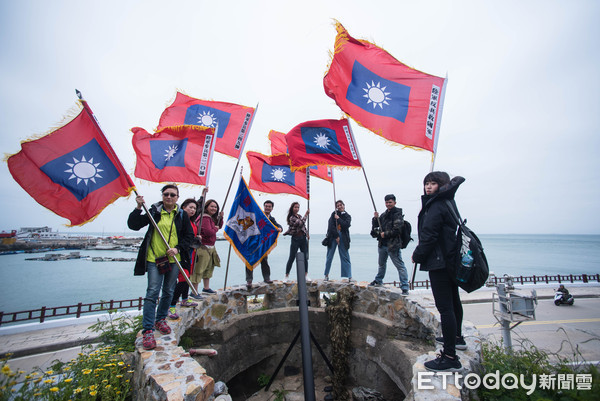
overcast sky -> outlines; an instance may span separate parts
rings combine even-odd
[[[372,41],[401,61],[426,73],[449,77],[435,168],[467,179],[457,193],[458,208],[476,232],[492,234],[533,233],[600,234],[599,83],[600,62],[598,52],[600,3],[596,1],[312,1],[295,2],[277,1],[18,1],[0,1],[0,144],[3,153],[11,154],[20,151],[20,141],[49,130],[76,104],[75,88],[81,90],[131,177],[136,163],[129,130],[136,125],[151,131],[178,89],[194,97],[259,107],[245,150],[271,153],[267,136],[270,129],[286,132],[302,121],[344,116],[333,100],[325,95],[322,84],[335,38],[334,18],[340,21],[353,37]],[[408,220],[417,225],[423,176],[430,170],[431,154],[386,144],[381,138],[352,122],[356,140],[378,211],[384,211],[384,195],[394,193]],[[126,218],[135,205],[134,198],[118,200],[92,222],[77,228],[66,229],[67,221],[37,204],[12,178],[5,162],[0,167],[1,230],[47,225],[64,232],[100,231],[127,233]],[[336,196],[344,200],[353,220],[351,233],[369,233],[373,208],[362,170],[336,170]],[[332,184],[312,178],[310,232],[323,234],[334,201]],[[222,204],[237,160],[218,154],[214,158],[209,195]],[[268,195],[253,193],[260,203],[268,198],[275,201],[274,217],[283,222],[290,203],[299,200],[304,212],[308,202],[293,195]],[[146,201],[159,201],[161,185],[133,178]],[[201,194],[201,187],[183,186],[180,199]],[[249,181],[247,158],[242,157],[243,175]]]

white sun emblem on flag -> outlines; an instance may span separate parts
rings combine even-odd
[[[377,105],[383,110],[383,104],[390,105],[387,101],[392,99],[386,95],[392,94],[389,92],[385,92],[386,87],[381,87],[379,81],[376,85],[372,80],[372,84],[366,83],[367,87],[362,89],[367,93],[363,97],[367,98],[367,104],[372,103],[374,109]]]
[[[209,111],[203,111],[197,116],[198,120],[198,123],[202,126],[212,128],[216,127],[217,122],[217,118],[214,115],[214,114]]]
[[[284,181],[286,177],[286,171],[280,168],[276,168],[271,171],[271,178],[276,181],[281,182],[283,182]]]
[[[100,172],[105,171],[97,167],[101,164],[99,163],[94,163],[93,158],[86,160],[85,156],[82,156],[81,160],[77,160],[74,156],[73,159],[73,163],[66,163],[70,168],[64,171],[72,175],[67,179],[77,179],[77,183],[78,185],[82,180],[86,186],[89,181],[96,183],[95,178],[103,178],[100,174]]]
[[[314,137],[314,141],[317,146],[321,148],[326,149],[329,147],[330,143],[330,139],[323,133],[319,133]]]
[[[178,150],[178,146],[176,145],[172,145],[165,149],[165,161],[169,161],[170,159],[174,157]]]

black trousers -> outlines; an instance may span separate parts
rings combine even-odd
[[[444,339],[443,352],[447,355],[453,357],[456,355],[456,337],[462,336],[462,328],[463,310],[459,295],[458,287],[452,280],[447,269],[442,269],[429,271],[429,276],[436,307],[441,315],[442,334]]]
[[[270,267],[268,263],[268,258],[266,255],[261,261],[261,269],[264,282],[265,281],[270,281]],[[250,281],[250,283],[253,279],[253,270],[248,270],[250,269],[246,268],[246,281]]]
[[[291,240],[290,249],[290,253],[289,258],[287,262],[286,269],[286,275],[289,275],[293,264],[296,258],[296,255],[299,249],[304,254],[306,263],[305,264],[305,272],[308,272],[308,261],[306,257],[308,250],[308,244],[306,236],[303,235],[299,236],[292,236]]]
[[[172,300],[171,302],[171,306],[176,306],[178,300],[181,295],[182,300],[188,299],[189,284],[185,281],[182,282],[178,282],[175,287]]]

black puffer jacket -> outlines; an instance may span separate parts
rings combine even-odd
[[[446,267],[446,262],[453,259],[454,246],[456,238],[457,225],[449,211],[446,200],[450,200],[453,204],[456,191],[465,179],[462,177],[456,176],[447,184],[440,188],[438,192],[432,195],[422,195],[422,208],[418,216],[418,234],[419,242],[412,256],[413,261],[420,264],[420,270],[427,271],[442,269]]]
[[[154,229],[147,214],[142,214],[142,209],[135,208],[130,214],[128,218],[128,227],[133,230],[137,231],[149,224],[148,230],[140,247],[137,258],[134,270],[134,275],[144,275],[146,271],[146,264],[147,252]],[[175,230],[177,234],[178,242],[177,248],[184,264],[186,259],[184,256],[188,253],[190,245],[194,237],[193,229],[188,215],[179,207],[175,219]],[[161,213],[163,206],[162,201],[154,204],[150,207],[149,212],[157,223],[160,221]],[[181,265],[186,268],[189,265]]]
[[[341,232],[341,241],[346,249],[350,249],[350,240],[349,229],[351,225],[351,216],[346,212],[342,213],[338,211],[333,211],[328,221],[328,226],[326,235],[329,240],[329,245],[339,237],[339,233]],[[335,219],[335,214],[339,215],[339,219]],[[339,225],[340,229],[338,233],[337,225]]]

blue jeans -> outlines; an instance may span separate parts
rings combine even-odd
[[[142,324],[144,330],[154,329],[155,322],[166,318],[167,316],[179,272],[177,264],[171,262],[171,271],[163,275],[159,274],[155,263],[151,262],[147,262],[147,266],[148,284],[146,294],[143,305],[143,317]],[[157,310],[156,306],[162,286],[162,292]]]
[[[341,277],[352,277],[351,268],[351,264],[348,249],[344,246],[343,242],[340,237],[339,247],[336,240],[332,239],[330,244],[327,249],[327,255],[326,260],[325,271],[324,275],[328,276],[330,271],[332,262],[335,252],[336,248],[340,248],[339,249],[339,253],[341,264]]]
[[[401,254],[400,248],[393,251],[388,251],[388,246],[378,247],[379,259],[378,257],[379,268],[375,280],[377,283],[382,284],[386,273],[387,261],[388,255],[397,269],[399,274],[399,280],[401,284],[401,290],[409,290],[408,277],[407,270],[402,259]]]

